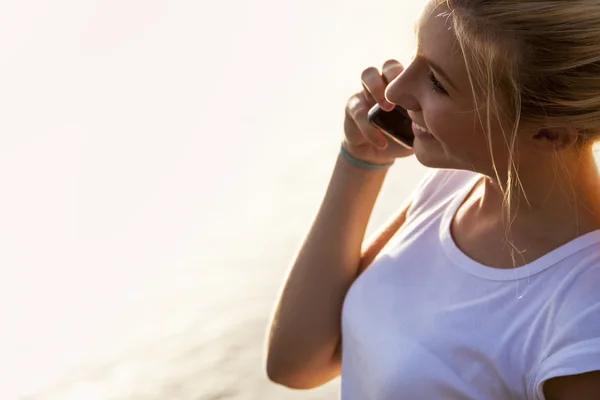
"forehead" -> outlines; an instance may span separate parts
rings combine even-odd
[[[430,38],[444,40],[447,45],[451,42],[450,38],[452,30],[450,11],[445,4],[442,3],[436,6],[430,2],[423,7],[415,23],[415,33],[417,34],[417,38],[422,38],[418,35],[424,35]]]
[[[440,66],[459,88],[461,92],[465,89],[469,88],[467,71],[460,47],[452,28],[452,18],[449,14],[449,10],[443,3],[437,6],[429,4],[423,9],[415,24],[415,33],[417,40],[417,49],[418,53]]]

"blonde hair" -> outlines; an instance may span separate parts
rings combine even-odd
[[[501,182],[495,162],[493,167],[503,192],[505,217],[510,218],[513,188],[520,185],[515,163],[515,150],[516,136],[520,124],[544,127],[573,126],[580,132],[576,148],[581,150],[590,148],[600,136],[600,3],[596,0],[433,0],[433,9],[444,3],[450,11],[446,16],[450,18],[452,27],[463,54],[472,88],[479,122],[486,127],[486,138],[491,154],[492,149],[490,131],[493,117],[499,123],[509,152],[507,182]],[[481,105],[486,111],[485,122],[479,112]],[[509,135],[505,134],[504,126],[512,128]],[[514,264],[513,244],[509,241]],[[505,229],[508,238],[510,230],[509,223]]]

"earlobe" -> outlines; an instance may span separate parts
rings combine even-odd
[[[534,137],[534,139],[548,140],[553,141],[551,140],[556,140],[556,134],[552,131],[549,129],[541,129]]]
[[[562,150],[575,144],[578,138],[578,134],[576,130],[566,127],[562,128],[542,128],[533,137],[538,143],[538,144],[551,150]]]

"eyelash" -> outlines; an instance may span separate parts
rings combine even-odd
[[[432,84],[431,90],[435,92],[447,94],[446,90],[444,88],[440,83],[435,77],[432,71],[431,73],[430,71],[429,78]]]

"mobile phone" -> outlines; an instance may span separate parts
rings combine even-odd
[[[405,147],[412,148],[414,141],[414,134],[412,130],[412,121],[407,112],[403,107],[396,105],[392,111],[383,111],[378,104],[369,110],[368,117],[369,122],[376,126],[388,136]]]

